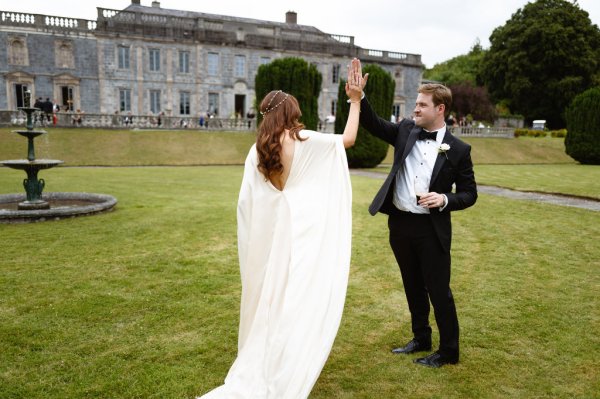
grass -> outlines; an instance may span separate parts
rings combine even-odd
[[[472,158],[475,165],[487,164],[572,164],[576,162],[567,155],[566,156],[563,138],[542,138],[520,137],[516,139],[496,138],[461,137],[462,140],[472,145]],[[393,161],[393,149],[391,146],[387,155],[382,163],[390,165]]]
[[[165,131],[104,130],[82,129],[46,128],[48,133],[35,139],[36,157],[65,160],[66,165],[73,166],[97,165],[106,166],[170,165],[217,165],[243,164],[248,150],[255,139],[254,133],[198,131],[193,130]],[[472,154],[475,165],[490,164],[576,164],[564,151],[564,139],[556,138],[532,138],[524,137],[516,139],[482,138],[463,138],[473,147]],[[26,158],[27,145],[25,138],[11,132],[15,128],[0,128],[0,159]],[[391,164],[393,160],[393,153],[391,149],[382,163]]]
[[[254,133],[191,131],[149,131],[46,128],[48,134],[42,135],[35,139],[36,158],[57,159],[64,160],[67,166],[121,166],[158,165],[214,165],[243,164],[249,148],[255,140]],[[15,129],[0,128],[0,159],[27,158],[27,142],[25,138],[10,131]]]
[[[563,165],[550,164],[550,165],[475,165],[476,178],[479,184],[484,184],[510,188],[523,191],[536,191],[550,193],[558,193],[600,199],[600,166],[571,164]]]
[[[229,167],[91,168],[60,168],[44,171],[48,191],[87,191],[113,194],[120,200],[115,212],[96,216],[27,225],[0,225],[0,398],[190,398],[221,384],[236,354],[240,286],[236,252],[235,211],[242,167]],[[453,285],[461,326],[461,363],[434,371],[411,364],[414,356],[394,356],[388,350],[410,338],[409,316],[397,267],[387,243],[385,218],[368,216],[367,207],[382,181],[353,175],[353,254],[348,294],[343,320],[332,353],[310,398],[531,398],[592,398],[600,391],[597,350],[600,346],[599,249],[592,239],[600,235],[600,213],[565,207],[481,195],[475,207],[454,214]],[[14,172],[0,169],[0,194],[23,190]]]

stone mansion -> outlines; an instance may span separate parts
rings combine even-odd
[[[31,93],[31,104],[38,97],[52,100],[64,110],[80,110],[94,114],[119,114],[184,116],[195,117],[209,112],[222,119],[237,114],[244,116],[255,105],[254,78],[259,66],[281,57],[299,57],[315,65],[323,77],[319,106],[320,119],[335,114],[339,79],[344,77],[346,66],[352,57],[358,57],[365,63],[377,64],[389,72],[396,82],[393,112],[396,116],[410,116],[424,67],[420,55],[365,49],[354,44],[354,37],[325,33],[314,27],[297,24],[297,13],[287,12],[285,23],[161,8],[159,1],[153,1],[151,6],[142,6],[139,0],[134,0],[123,10],[98,9],[96,21],[56,16],[0,11],[0,110],[14,110],[25,105],[26,93]]]

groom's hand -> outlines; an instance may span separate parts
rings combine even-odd
[[[421,196],[420,200],[418,201],[418,205],[427,208],[436,208],[444,206],[444,195],[434,192],[430,192]]]

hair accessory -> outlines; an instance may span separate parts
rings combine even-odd
[[[262,111],[259,113],[263,116],[264,116],[268,113],[276,109],[280,105],[287,100],[287,99],[289,95],[286,93],[284,98],[278,103],[275,106],[271,107],[271,104],[276,96],[280,93],[283,93],[282,90],[278,90],[271,98],[264,112]]]

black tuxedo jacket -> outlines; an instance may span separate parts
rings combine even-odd
[[[446,153],[440,152],[437,157],[431,176],[430,191],[446,195],[448,199],[448,204],[441,213],[437,208],[430,209],[430,214],[433,225],[441,244],[446,251],[450,251],[451,241],[451,221],[450,212],[467,208],[473,205],[477,198],[477,190],[470,153],[471,147],[453,135],[447,130],[442,142],[451,147]],[[393,193],[395,189],[395,176],[403,166],[406,159],[418,138],[421,128],[415,126],[415,122],[406,118],[397,124],[378,117],[365,97],[361,102],[360,124],[372,134],[394,146],[394,161],[390,172],[369,208],[369,212],[374,215],[378,212],[392,215],[396,210],[393,200]],[[451,191],[455,184],[455,192]]]

